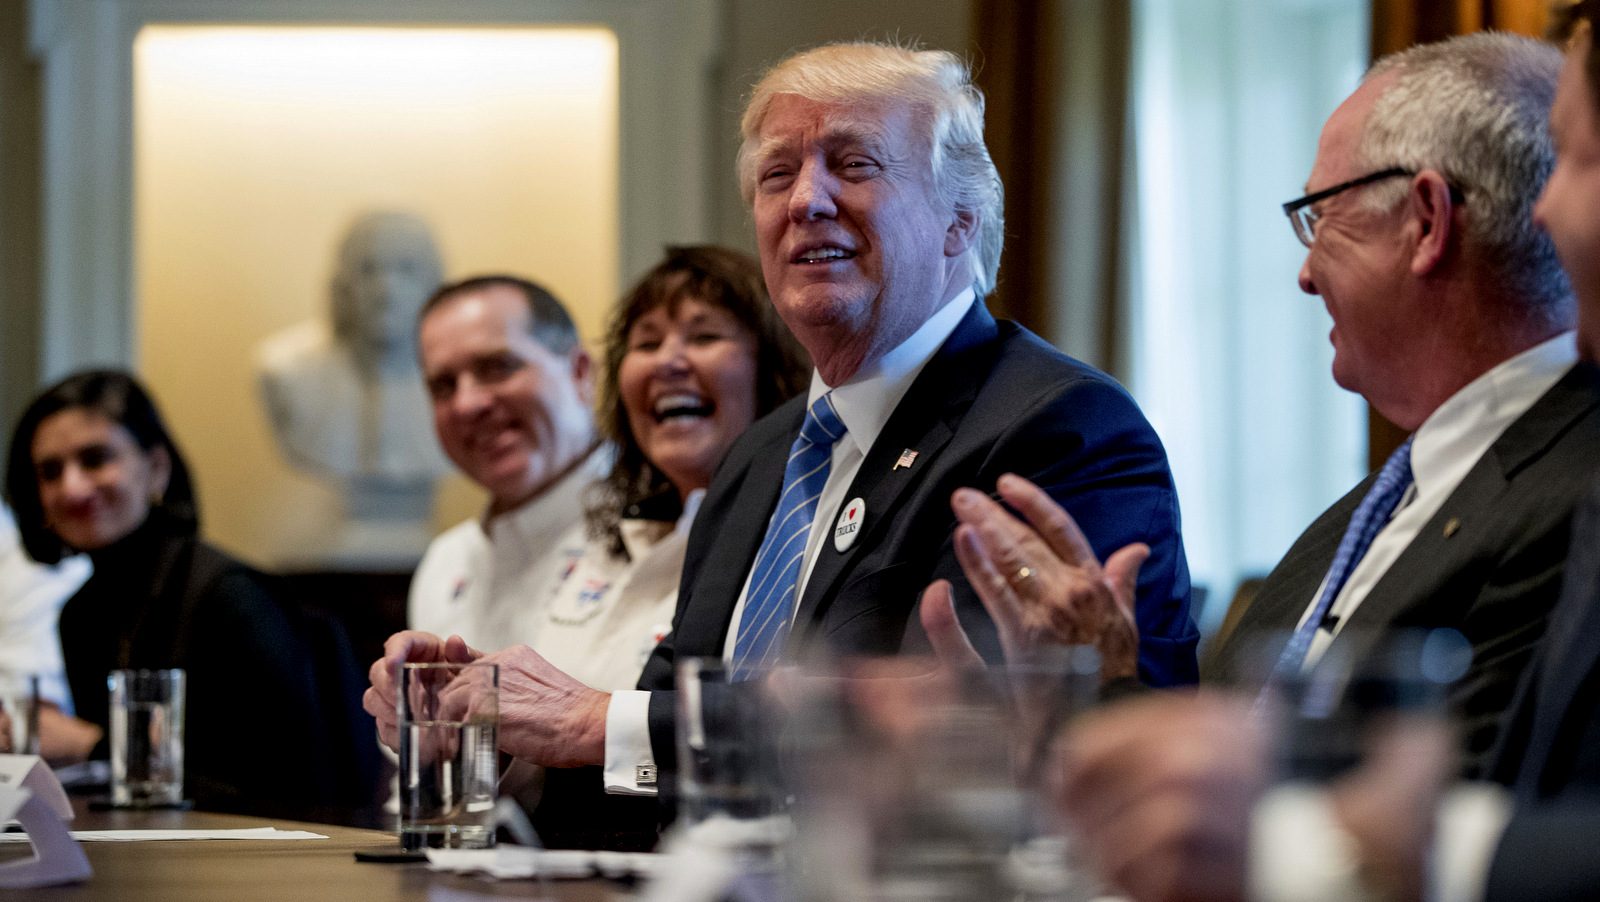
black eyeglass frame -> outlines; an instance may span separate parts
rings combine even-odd
[[[1314,234],[1311,222],[1302,227],[1297,214],[1304,208],[1348,190],[1382,180],[1399,176],[1414,177],[1418,172],[1399,167],[1379,171],[1344,182],[1283,204],[1283,211],[1290,220],[1297,237],[1308,248],[1312,245]],[[1459,204],[1464,201],[1464,194],[1452,184],[1449,188],[1452,201]]]

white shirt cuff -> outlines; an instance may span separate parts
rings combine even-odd
[[[1254,902],[1350,902],[1372,898],[1358,877],[1359,855],[1353,839],[1341,828],[1327,793],[1304,783],[1288,783],[1270,789],[1256,806],[1251,827],[1248,898]]]
[[[650,738],[648,716],[650,693],[645,691],[623,690],[612,692],[607,713],[603,782],[607,794],[657,796],[656,777],[657,770]]]
[[[1486,783],[1467,783],[1453,788],[1442,801],[1436,820],[1434,850],[1429,876],[1432,884],[1428,897],[1433,902],[1482,902],[1495,852],[1512,814],[1512,801],[1504,787]]]

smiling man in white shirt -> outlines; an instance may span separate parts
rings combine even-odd
[[[585,552],[581,539],[560,540],[583,517],[582,491],[609,467],[610,457],[599,441],[590,407],[593,396],[592,363],[565,308],[543,287],[511,275],[473,277],[441,287],[422,307],[418,327],[419,358],[439,443],[461,472],[490,494],[486,511],[435,538],[411,581],[407,621],[410,628],[442,636],[459,635],[473,647],[494,650],[536,638],[519,634],[519,628],[547,598],[549,586]]]

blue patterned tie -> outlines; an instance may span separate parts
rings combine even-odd
[[[786,464],[782,494],[756,557],[735,644],[733,666],[740,679],[754,675],[755,669],[774,663],[790,627],[801,566],[822,489],[828,478],[833,444],[846,433],[847,429],[835,410],[827,393],[812,403]]]
[[[1310,614],[1299,626],[1280,656],[1274,671],[1274,677],[1292,677],[1300,672],[1311,644],[1326,614],[1350,576],[1414,480],[1410,464],[1411,442],[1409,437],[1388,459],[1371,488],[1355,512],[1340,543],[1324,583],[1323,590]]]

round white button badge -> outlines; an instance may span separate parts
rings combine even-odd
[[[841,513],[836,524],[834,534],[834,544],[837,552],[844,552],[853,544],[864,522],[865,504],[863,498],[857,497],[849,502]]]

